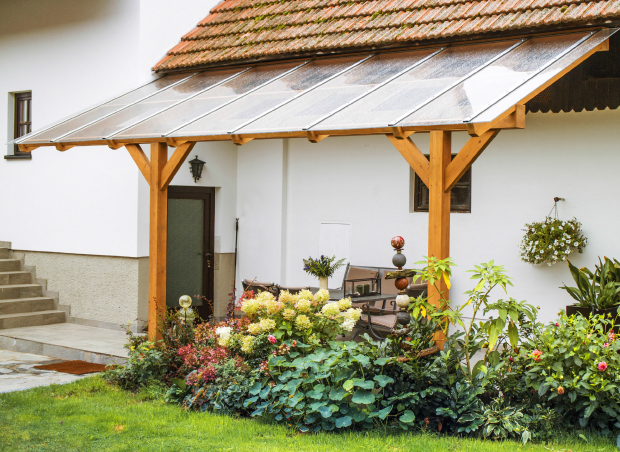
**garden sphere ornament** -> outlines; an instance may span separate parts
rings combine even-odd
[[[179,298],[179,304],[183,309],[185,316],[185,320],[187,323],[187,312],[188,308],[192,305],[192,299],[189,295],[184,295]]]
[[[397,322],[404,326],[410,323],[410,315],[407,311],[407,307],[409,306],[409,297],[405,291],[409,283],[408,279],[404,277],[401,277],[396,279],[394,283],[399,292],[396,298],[396,305],[400,308],[397,317]],[[400,236],[396,236],[392,238],[391,243],[396,252],[392,259],[392,263],[397,267],[399,271],[403,269],[403,267],[406,263],[406,257],[402,253],[402,249],[404,246],[405,240]]]

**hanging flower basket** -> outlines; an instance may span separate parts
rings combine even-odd
[[[525,225],[525,234],[520,245],[521,259],[526,262],[533,264],[541,264],[545,263],[549,266],[557,262],[566,260],[569,255],[576,250],[580,253],[582,253],[588,239],[582,234],[581,227],[581,223],[574,218],[568,221],[564,221],[548,216],[541,222],[535,222]]]

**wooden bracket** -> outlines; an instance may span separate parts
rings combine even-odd
[[[139,144],[126,144],[125,147],[133,159],[143,175],[149,184],[151,183],[151,166],[149,161],[147,157]]]
[[[416,132],[414,131],[406,131],[401,127],[392,127],[392,135],[396,138],[401,140],[407,138]]]
[[[430,164],[428,159],[410,138],[398,139],[392,134],[386,134],[392,143],[410,165],[423,183],[428,187],[429,185]]]
[[[519,104],[511,108],[491,122],[481,123],[473,123],[467,124],[467,130],[470,136],[479,137],[486,133],[488,130],[495,129],[521,129],[525,128],[525,105]]]
[[[233,134],[232,133],[231,138],[234,144],[240,146],[245,144],[253,140],[255,138],[247,138],[243,137],[237,134]]]
[[[160,181],[160,190],[166,189],[193,148],[196,143],[194,142],[187,142],[183,144],[178,145],[170,160],[166,163],[162,171]]]
[[[306,132],[307,136],[307,139],[312,143],[317,143],[328,137],[330,135],[321,135],[314,131],[308,131]]]
[[[59,143],[56,143],[55,146],[57,150],[63,152],[74,147],[75,147],[75,145]]]
[[[22,144],[18,144],[18,147],[21,152],[30,152],[40,147],[40,145],[32,145]]]
[[[495,137],[499,133],[500,129],[494,129],[486,132],[480,137],[471,137],[465,145],[448,165],[445,171],[444,180],[444,192],[449,192],[471,166],[479,156]]]

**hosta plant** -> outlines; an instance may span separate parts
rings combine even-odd
[[[525,234],[520,245],[521,260],[533,264],[544,264],[551,265],[557,262],[566,260],[571,253],[575,250],[582,253],[587,241],[581,230],[581,223],[574,218],[568,221],[563,221],[556,218],[547,217],[544,221],[530,223],[525,225]]]

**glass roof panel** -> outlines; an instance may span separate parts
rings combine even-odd
[[[399,126],[409,126],[433,124],[451,124],[462,123],[471,116],[483,110],[505,93],[510,92],[538,71],[568,50],[573,45],[586,36],[585,32],[568,35],[550,36],[530,39],[433,101],[398,123]]]
[[[296,100],[272,112],[240,129],[237,133],[261,133],[299,131],[311,125],[318,120],[350,102],[379,84],[395,76],[430,55],[439,49],[425,49],[416,51],[381,54],[373,57],[347,72],[340,75],[314,90],[306,93]]]
[[[471,122],[491,122],[509,108],[518,103],[535,93],[551,79],[577,62],[587,54],[617,32],[617,29],[602,29],[555,61],[543,70],[536,74],[536,73],[519,86],[511,87],[509,92],[504,93],[503,98],[499,96],[491,102],[487,109],[480,110],[476,110],[475,116],[471,118]]]
[[[249,121],[265,113],[284,102],[291,100],[297,95],[316,86],[320,83],[360,61],[365,57],[359,56],[346,58],[328,59],[314,61],[301,67],[281,78],[272,82],[247,96],[232,103],[217,111],[202,118],[175,132],[169,136],[179,136],[214,135],[225,134],[233,131]],[[295,103],[300,100],[295,99]]]
[[[102,120],[63,138],[62,142],[97,140],[110,137],[123,129],[133,125],[201,91],[223,80],[231,75],[228,71],[205,71],[190,79],[135,104]],[[269,79],[274,75],[274,70],[260,71],[264,77],[252,77],[252,80],[241,85],[246,89],[265,79]]]
[[[273,74],[255,69],[248,71],[244,69],[230,69],[210,72],[217,73],[219,79],[216,83],[222,83],[211,87],[184,101],[115,135],[113,139],[150,138],[161,137],[180,126],[186,124],[206,112],[211,110],[252,89],[270,79]],[[240,74],[231,79],[235,74]]]
[[[86,125],[120,109],[143,98],[182,80],[190,75],[186,73],[165,76],[103,104],[98,106],[75,117],[67,120],[40,133],[35,132],[31,137],[23,141],[25,143],[38,143],[47,141],[51,141],[63,135]]]
[[[503,52],[519,41],[516,40],[474,45],[455,46],[447,49],[426,61],[356,102],[310,128],[310,130],[340,130],[376,127],[386,127],[408,111],[427,101]]]

